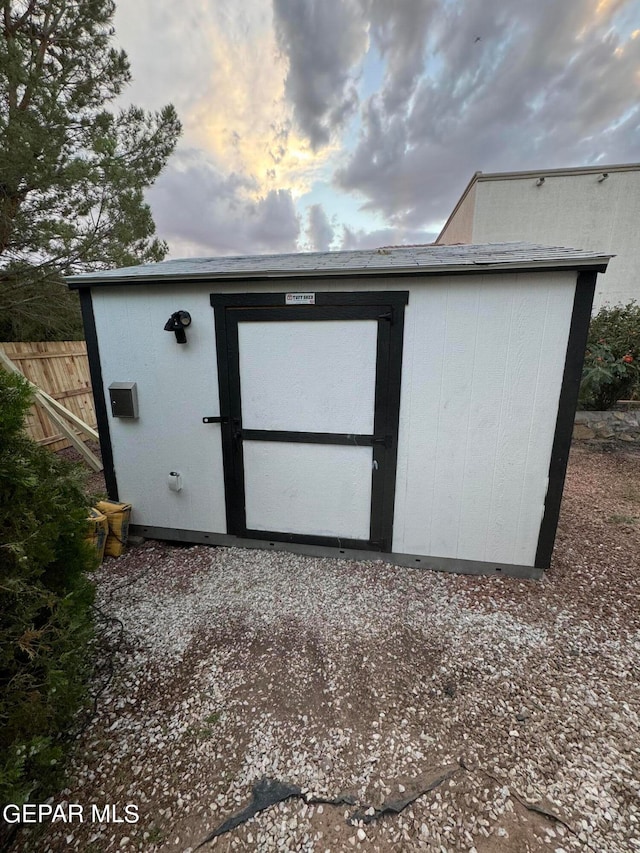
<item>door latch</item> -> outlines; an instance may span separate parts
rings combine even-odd
[[[392,446],[392,435],[386,435],[384,436],[377,436],[372,439],[372,445],[381,445],[390,450]]]

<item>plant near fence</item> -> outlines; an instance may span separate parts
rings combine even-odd
[[[591,321],[580,390],[579,405],[580,409],[605,410],[610,408],[619,400],[639,396],[640,384],[640,305],[632,301],[625,306],[603,307]]]
[[[95,565],[95,558],[85,541],[87,513],[82,471],[35,444],[24,432],[24,419],[31,402],[31,390],[23,378],[0,370],[0,799],[16,803],[46,799],[60,784],[66,746],[76,713],[84,701],[91,656],[88,651],[93,634],[91,612],[94,590],[86,572]]]

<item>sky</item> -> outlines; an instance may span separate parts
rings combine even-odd
[[[165,169],[147,195],[160,237],[169,243],[171,258],[350,249],[432,242],[474,173],[640,162],[640,0],[310,0],[117,0],[116,41],[128,53],[133,79],[124,99],[152,111],[173,102],[183,123],[183,135]]]

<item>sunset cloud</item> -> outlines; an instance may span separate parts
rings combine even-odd
[[[640,160],[640,0],[544,0],[532,5],[509,0],[409,0],[391,5],[385,0],[247,0],[194,0],[185,7],[165,0],[139,0],[119,6],[116,21],[120,41],[130,56],[134,80],[127,97],[150,109],[173,101],[184,125],[184,136],[167,169],[149,195],[160,235],[168,240],[173,254],[243,253],[424,241],[436,234],[473,172],[562,167]]]

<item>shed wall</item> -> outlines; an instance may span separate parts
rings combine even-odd
[[[544,503],[575,290],[575,272],[531,275],[439,279],[437,284],[412,290],[406,316],[404,361],[393,551],[397,552],[533,566]]]
[[[576,281],[576,272],[383,279],[301,282],[214,286],[209,284],[96,288],[93,297],[105,392],[112,381],[137,381],[140,417],[136,422],[109,418],[120,498],[134,504],[134,524],[226,534],[224,487],[220,426],[202,423],[202,416],[219,414],[215,336],[210,292],[284,292],[292,290],[410,290],[405,332],[393,552],[533,565],[543,509]],[[187,346],[177,345],[174,336],[162,330],[168,316],[179,308],[192,313]],[[166,488],[167,474],[173,469],[183,474],[184,490],[177,494]]]
[[[219,404],[213,312],[209,303],[210,287],[175,285],[152,287],[142,285],[131,288],[99,288],[93,290],[93,302],[106,400],[109,386],[114,381],[137,381],[139,420],[114,419],[108,411],[115,468],[120,499],[133,503],[133,521],[138,524],[226,533],[226,523],[220,425],[202,423],[202,417],[219,415]],[[174,334],[162,330],[170,315],[179,308],[190,312],[194,321],[187,331],[187,345],[177,345]],[[178,493],[168,490],[167,481],[169,471],[181,472],[184,488]]]

